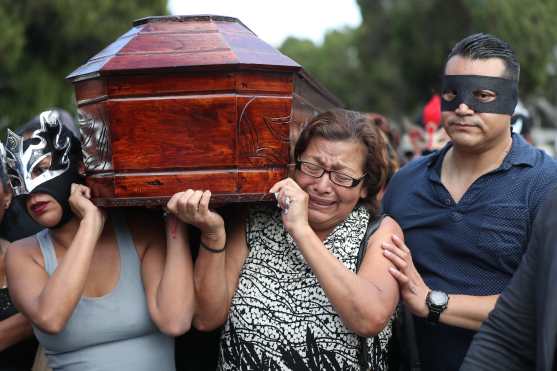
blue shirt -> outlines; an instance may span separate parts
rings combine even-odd
[[[429,288],[449,293],[479,296],[498,294],[503,291],[517,268],[525,251],[531,230],[531,224],[547,192],[557,184],[557,162],[543,152],[526,143],[520,135],[512,134],[513,144],[511,150],[499,168],[478,178],[467,190],[457,204],[441,182],[441,167],[444,156],[452,144],[450,143],[441,150],[408,163],[392,178],[383,200],[383,209],[400,224],[404,232],[405,240],[412,253],[414,263]],[[416,333],[423,370],[458,370],[475,332],[441,324],[432,326],[421,319],[416,319]]]

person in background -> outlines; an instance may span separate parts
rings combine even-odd
[[[208,208],[212,192],[189,190],[183,193],[173,211],[186,223],[201,229],[200,251],[195,264],[195,279],[197,304],[194,325],[201,330],[209,330],[225,324],[220,343],[219,370],[255,369],[259,370],[300,369],[386,369],[388,344],[391,333],[392,316],[399,299],[396,281],[387,271],[391,264],[381,254],[380,243],[394,233],[402,239],[401,230],[393,219],[379,217],[377,196],[385,181],[387,170],[385,143],[377,128],[360,114],[337,109],[318,115],[303,128],[295,148],[296,168],[292,178],[281,180],[269,190],[276,195],[278,205],[260,205],[241,210],[226,219],[229,223],[226,227],[222,216]],[[358,253],[362,245],[368,249],[357,271]],[[376,231],[367,240],[366,229],[374,224]]]
[[[521,371],[525,370],[552,371],[557,367],[557,290],[555,290],[555,280],[557,276],[557,213],[557,188],[555,188],[542,207],[533,225],[533,229],[528,248],[518,270],[498,301],[495,307],[474,338],[460,371]]]
[[[434,136],[437,130],[441,128],[441,99],[438,93],[434,93],[430,99],[426,104],[423,109],[422,114],[422,124],[424,128],[426,135],[426,142],[424,150],[422,151],[422,155],[425,155],[429,153],[434,150],[433,146],[434,140]]]
[[[427,141],[427,136],[423,128],[415,125],[410,124],[405,134],[401,138],[400,146],[398,147],[398,151],[400,162],[401,168],[414,159],[419,158],[422,154],[425,148]]]
[[[24,203],[21,198],[16,198],[10,203],[10,207],[6,211],[5,219],[0,223],[0,233],[9,241],[15,241],[35,234],[44,228],[33,220],[26,211]],[[66,128],[70,130],[75,137],[79,139],[79,133],[73,119],[69,113],[64,110],[57,108],[48,109],[57,113],[60,121]],[[38,114],[30,120],[20,127],[15,130],[16,134],[22,137],[27,138],[31,137],[32,133],[36,130],[40,128],[40,119]]]
[[[422,112],[422,123],[425,130],[426,142],[421,154],[422,155],[426,155],[440,149],[449,141],[449,137],[447,136],[446,132],[441,124],[441,98],[439,94],[435,93],[426,104]]]
[[[155,216],[144,212],[105,211],[91,203],[91,190],[82,183],[81,173],[82,167],[81,148],[78,139],[61,123],[57,111],[45,111],[40,116],[40,127],[27,139],[9,131],[6,144],[7,162],[12,188],[17,197],[23,197],[27,211],[34,220],[46,228],[34,236],[17,241],[7,249],[6,268],[10,292],[14,305],[32,322],[34,333],[45,350],[50,368],[68,371],[99,370],[174,371],[174,337],[189,330],[194,308],[193,270],[185,226],[171,214],[159,222]],[[176,202],[174,198],[169,201],[169,206]]]
[[[531,135],[531,131],[533,126],[533,120],[529,112],[523,104],[519,101],[513,114],[511,118],[511,123],[513,132],[520,134],[528,143],[533,144],[533,140]]]
[[[32,330],[30,322],[21,314],[16,309],[11,300],[8,289],[5,268],[5,257],[9,243],[3,234],[0,234],[0,371],[30,371],[38,344],[32,335]],[[9,207],[12,200],[12,192],[8,181],[7,172],[5,166],[5,153],[3,144],[0,142],[0,222],[3,222],[5,218],[5,212]]]
[[[386,143],[384,156],[387,160],[387,172],[384,184],[378,195],[378,200],[381,201],[386,187],[392,177],[400,167],[399,157],[397,153],[397,149],[399,142],[398,132],[395,131],[391,126],[388,120],[385,116],[375,113],[364,113],[364,117],[369,120],[371,125],[375,125],[379,129],[379,133],[383,136],[383,139]]]
[[[398,280],[404,305],[413,313],[420,361],[423,370],[458,370],[474,335],[511,279],[525,253],[532,229],[532,223],[549,191],[557,182],[557,163],[543,152],[526,143],[520,135],[511,134],[511,119],[518,97],[519,64],[510,46],[495,36],[475,33],[458,42],[448,56],[444,71],[441,108],[443,124],[451,140],[444,148],[407,164],[392,178],[383,200],[384,211],[400,223],[405,235],[406,243],[396,238],[384,246],[384,254],[397,267],[390,272]]]

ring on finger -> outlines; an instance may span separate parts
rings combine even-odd
[[[286,207],[289,207],[291,203],[293,200],[287,195],[286,197],[285,195],[285,199],[284,201],[286,205]]]

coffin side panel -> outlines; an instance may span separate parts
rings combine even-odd
[[[266,96],[238,96],[238,110],[239,114],[238,125],[238,166],[243,167],[260,167],[281,165],[285,166],[288,162],[289,138],[289,124],[292,99],[288,97]]]
[[[235,85],[235,80],[233,72],[219,71],[209,73],[197,72],[167,73],[147,74],[128,76],[113,76],[108,80],[107,87],[107,91],[111,98],[137,97],[157,95],[159,96],[168,95],[193,94],[214,93],[230,93],[234,91]]]
[[[94,201],[98,198],[104,198],[111,199],[115,197],[115,191],[114,176],[113,172],[108,174],[91,174],[86,177],[86,184],[91,190],[93,200],[97,205],[98,203]]]
[[[270,188],[277,182],[287,177],[288,176],[286,167],[281,167],[277,168],[270,168],[258,170],[254,169],[241,169],[238,173],[238,193],[245,194],[261,194],[263,199],[265,195],[267,195]]]
[[[210,190],[214,193],[232,193],[237,191],[237,170],[225,170],[221,171],[209,170],[204,171],[197,171],[166,173],[142,174],[122,174],[115,177],[115,195],[125,197],[141,197],[170,196],[178,192],[190,189],[195,189]]]
[[[235,165],[236,115],[236,95],[216,95],[214,96],[194,96],[162,97],[138,99],[111,99],[106,103],[111,119],[111,134],[115,169],[122,172],[137,171],[184,169],[231,167]]]
[[[240,94],[275,94],[291,96],[293,89],[293,74],[291,73],[264,71],[253,70],[255,71],[238,71],[236,74],[235,87],[235,91]]]
[[[78,106],[85,104],[91,101],[98,101],[106,98],[108,93],[106,83],[104,79],[100,78],[92,79],[74,82],[75,92],[75,96]]]

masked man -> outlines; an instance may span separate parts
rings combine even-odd
[[[405,243],[394,238],[391,244],[384,245],[384,253],[395,266],[390,270],[399,283],[403,300],[414,316],[416,339],[422,370],[458,370],[474,335],[511,279],[526,250],[534,219],[547,192],[557,181],[557,163],[541,151],[537,150],[511,131],[511,118],[518,99],[519,64],[509,44],[491,35],[475,33],[458,42],[450,53],[445,66],[441,98],[442,122],[451,141],[440,150],[409,163],[393,177],[383,200],[384,211],[394,217],[404,230]]]

